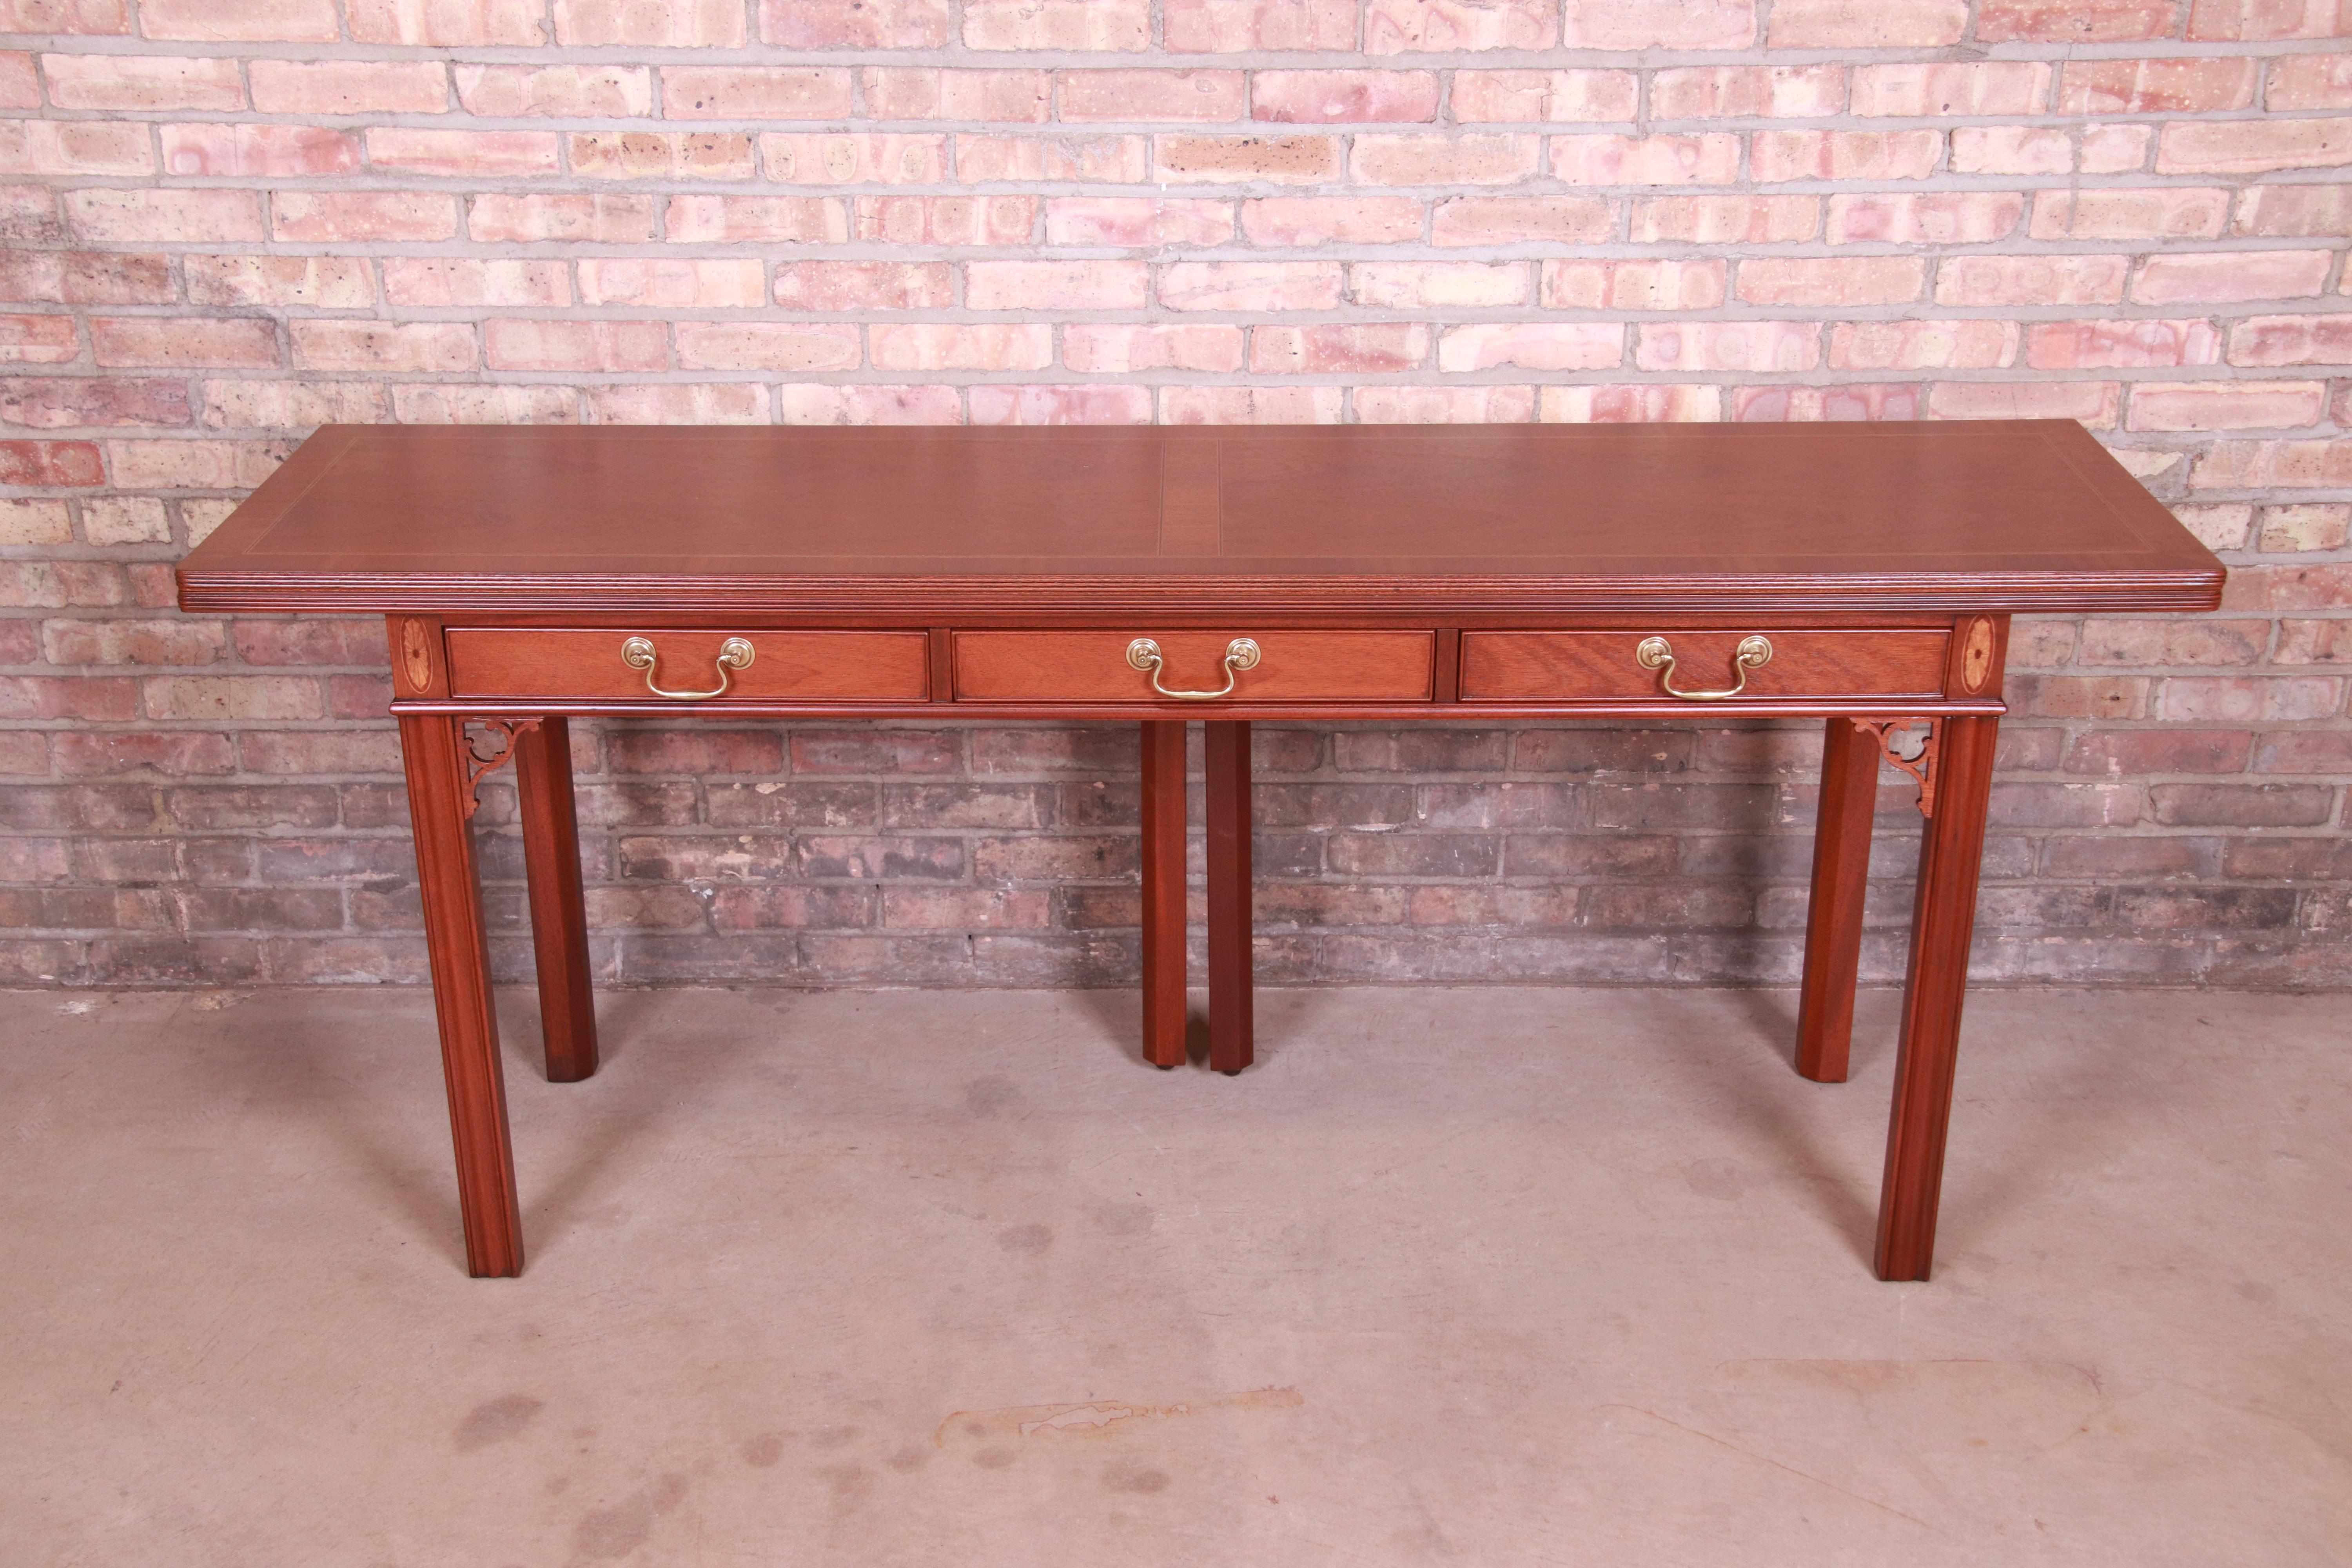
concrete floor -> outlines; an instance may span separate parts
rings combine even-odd
[[[2110,992],[1981,993],[1970,1005],[1937,1279],[1885,1286],[1866,1268],[1890,1075],[1893,997],[1866,996],[1853,1083],[1809,1085],[1784,1065],[1794,998],[1780,993],[1427,989],[1265,993],[1260,1066],[1238,1079],[1139,1064],[1129,994],[676,992],[602,997],[607,1068],[583,1086],[542,1081],[529,998],[506,998],[510,1083],[530,1267],[517,1282],[464,1277],[428,997],[410,991],[0,995],[0,1559],[46,1568],[533,1568],[556,1564],[763,1565],[1862,1564],[2301,1565],[2352,1563],[2352,1067],[2340,998]]]

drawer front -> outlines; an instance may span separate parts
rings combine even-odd
[[[766,701],[923,701],[928,696],[928,638],[922,632],[680,630],[651,627],[598,629],[452,629],[446,633],[452,698],[511,697],[693,702],[686,697],[665,698],[648,688],[648,679],[671,692],[707,693],[719,687],[721,649],[730,637],[741,637],[753,650],[750,663],[725,670],[726,691],[701,705]],[[633,668],[624,658],[624,646],[635,637],[652,644],[652,668]]]
[[[1770,643],[1770,658],[1747,668],[1738,695],[1715,700],[1724,706],[1752,700],[1895,696],[1941,697],[1948,633],[1936,629],[1808,631],[1761,628],[1691,630],[1653,626],[1637,629],[1548,632],[1465,632],[1462,638],[1462,697],[1470,700],[1671,700],[1677,693],[1726,691],[1739,682],[1738,650],[1744,639],[1759,634]],[[1637,652],[1650,637],[1664,637],[1673,658],[1673,669],[1644,667]]]
[[[967,632],[955,634],[955,690],[959,700],[1052,703],[1154,703],[1166,700],[1152,689],[1154,675],[1169,691],[1215,691],[1225,680],[1225,655],[1236,637],[1249,637],[1260,651],[1255,666],[1235,669],[1228,705],[1278,702],[1416,701],[1431,699],[1435,640],[1432,632],[1271,631],[1163,631],[1146,627],[1133,630],[1049,632]],[[1129,661],[1129,647],[1139,637],[1150,637],[1161,653],[1158,670],[1140,669]]]

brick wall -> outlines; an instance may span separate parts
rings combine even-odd
[[[1988,865],[1979,963],[1988,974],[2303,985],[2352,981],[2352,848],[2342,837],[2352,635],[2352,8],[2328,0],[0,0],[0,978],[79,983],[416,978],[423,962],[378,623],[178,617],[169,565],[320,421],[1425,421],[2079,417],[2233,565],[2220,616],[2021,624]],[[613,726],[578,735],[597,951],[617,975],[977,984],[1123,980],[1134,970],[1133,732],[1101,729]],[[1265,729],[1258,739],[1264,970],[1281,978],[1786,979],[1799,951],[1816,739],[1807,728]],[[1870,967],[1895,973],[1914,817],[1889,784]],[[499,831],[487,854],[509,967],[520,969],[516,842]]]

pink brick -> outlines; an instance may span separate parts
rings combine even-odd
[[[140,17],[142,32],[148,38],[212,42],[316,42],[338,40],[341,30],[332,0],[141,0]]]
[[[1815,118],[1843,113],[1847,99],[1846,68],[1834,64],[1793,66],[1720,66],[1664,69],[1654,74],[1651,86],[1651,115],[1660,121],[1714,118]],[[1461,77],[1457,77],[1455,94],[1458,113]]]
[[[1149,387],[1087,384],[1025,385],[979,384],[968,389],[971,425],[980,426],[1143,425],[1152,420],[1152,393]]]
[[[1788,372],[1813,369],[1819,363],[1822,333],[1820,323],[1782,321],[1715,321],[1640,325],[1635,363],[1645,370]]]
[[[1364,244],[1418,241],[1424,226],[1424,207],[1416,198],[1398,196],[1299,197],[1256,198],[1241,204],[1241,231],[1253,245],[1309,247],[1328,243]]]
[[[2104,43],[2168,37],[2178,24],[2177,0],[1980,0],[1975,32],[1979,42]]]
[[[863,72],[863,91],[870,116],[889,121],[957,121],[1043,122],[1051,118],[1050,74],[1041,70],[991,70],[883,68],[866,68]]]
[[[1942,305],[1997,306],[2028,304],[2070,305],[2118,303],[2122,300],[2130,260],[2126,256],[2050,256],[2021,257],[1963,257],[1948,258],[1939,266],[1935,300]]]
[[[1623,363],[1624,326],[1607,322],[1567,323],[1485,323],[1447,329],[1439,343],[1438,363],[1441,372],[1467,373],[1506,367],[1541,371],[1572,371],[1613,368]]]
[[[2187,35],[2191,41],[2264,41],[2338,37],[2351,30],[2339,0],[2192,0]]]
[[[1536,389],[1528,386],[1429,386],[1380,385],[1353,388],[1352,399],[1357,421],[1361,424],[1486,424],[1528,423],[1533,416]]]
[[[1149,303],[1150,276],[1146,263],[1117,260],[1041,261],[971,261],[965,266],[965,305],[974,310],[1064,311],[1142,309]]]
[[[1415,262],[1356,262],[1349,269],[1349,296],[1357,305],[1392,310],[1440,309],[1444,310],[1524,306],[1529,302],[1529,270],[1525,263]]]
[[[275,330],[268,321],[150,317],[120,319],[98,317],[89,321],[94,361],[100,366],[224,368],[274,367],[280,362]]]
[[[1045,369],[1053,363],[1052,330],[1046,325],[925,323],[921,324],[880,323],[869,329],[874,367],[886,370],[1019,371]]]
[[[1844,307],[1904,303],[1918,300],[1925,287],[1926,262],[1916,255],[1811,258],[1753,258],[1740,262],[1735,297],[1748,304]]]
[[[984,50],[1142,51],[1150,48],[1150,10],[1149,0],[964,0],[962,40],[967,47]]]
[[[2191,320],[2104,320],[2035,323],[2028,331],[2027,363],[2038,369],[2121,368],[2216,363],[2220,360],[2221,337],[2208,321]]]
[[[1821,232],[1821,201],[1815,196],[1705,195],[1654,198],[1635,203],[1632,223],[1632,237],[1636,243],[1685,242],[1712,245],[1787,243],[1811,240]]]
[[[731,0],[554,0],[553,17],[557,42],[569,46],[659,47],[737,47],[747,43],[742,5]]]
[[[816,261],[782,264],[777,269],[773,295],[775,304],[789,310],[824,312],[844,312],[884,310],[947,309],[953,305],[953,284],[950,264],[883,261]]]
[[[567,267],[553,261],[396,258],[382,261],[386,303],[402,307],[562,307],[572,302]]]
[[[1243,360],[1243,331],[1236,326],[1203,324],[1119,325],[1073,323],[1064,329],[1064,362],[1073,373],[1123,374],[1164,370],[1229,374],[1240,370]]]
[[[1830,243],[1979,244],[1999,239],[2014,232],[2022,215],[2024,197],[2011,193],[1980,192],[1929,195],[1838,195],[1829,199],[1826,233]]]
[[[453,196],[436,192],[347,192],[281,191],[273,197],[272,235],[276,239],[300,242],[389,241],[444,240],[452,237],[456,229],[456,205]]]
[[[1167,267],[1159,281],[1160,302],[1171,310],[1258,312],[1335,309],[1340,302],[1341,268],[1336,264],[1297,262],[1181,262]]]
[[[1253,331],[1250,368],[1259,374],[1391,373],[1419,368],[1427,362],[1430,345],[1430,328],[1419,323],[1387,322],[1292,327],[1260,326]]]
[[[367,263],[361,259],[326,257],[193,256],[184,260],[189,300],[194,304],[245,306],[301,305],[320,309],[362,309],[376,303],[373,284]]]
[[[796,426],[958,425],[963,423],[961,388],[945,385],[871,385],[786,384],[776,387],[780,422]]]
[[[2271,60],[2263,102],[2270,110],[2316,110],[2352,108],[2352,54],[2290,55]]]
[[[656,218],[655,198],[642,195],[516,195],[487,194],[471,198],[467,217],[469,237],[482,243],[525,243],[541,241],[578,241],[610,244],[644,242],[655,238]]]
[[[2075,153],[2074,134],[2068,130],[2055,127],[1997,126],[1956,128],[1952,132],[1951,172],[1963,174],[2063,174],[2074,171]]]
[[[1170,246],[1218,246],[1231,241],[1236,230],[1233,206],[1221,201],[1135,197],[1054,197],[1046,202],[1046,242],[1050,245],[1114,246],[1138,247]]]
[[[2160,174],[2253,174],[2299,168],[2336,167],[2352,161],[2352,120],[2330,119],[2179,122],[2165,125],[2158,137],[2157,168]]]
[[[150,190],[130,189],[90,189],[65,193],[65,207],[75,232],[85,239],[104,242],[164,241],[174,244],[261,241],[265,237],[257,193],[230,189]]]
[[[1244,119],[1247,103],[1244,74],[1236,70],[1079,70],[1056,72],[1060,119],[1066,121],[1228,121]]]
[[[82,378],[47,375],[0,380],[0,422],[32,428],[51,429],[96,426],[187,426],[192,420],[185,382],[177,378],[147,380],[128,377]],[[90,544],[168,542],[169,534],[157,508],[150,527],[138,517],[126,515],[116,522],[101,522],[94,509],[85,509],[85,531]],[[141,506],[138,501],[125,500],[118,510]]]
[[[1437,75],[1423,71],[1330,70],[1275,70],[1257,72],[1251,84],[1251,116],[1259,121],[1304,123],[1360,123],[1394,121],[1431,121],[1436,118],[1439,96]]]
[[[572,175],[583,178],[642,179],[747,180],[757,174],[751,136],[740,133],[714,132],[609,132],[565,133],[566,151]]]
[[[1868,116],[1928,117],[2033,114],[2042,112],[2049,95],[2052,68],[2042,63],[1988,62],[1973,64],[1897,64],[1862,66],[1853,74],[1850,112]]]
[[[1463,197],[1440,203],[1433,216],[1433,239],[1439,246],[1477,246],[1521,243],[1591,244],[1609,239],[1614,227],[1615,205],[1603,198],[1579,196],[1537,197]]]
[[[1553,47],[1559,41],[1559,7],[1543,0],[1368,0],[1363,25],[1363,46],[1368,54],[1433,53],[1490,49],[1537,50]]]
[[[2127,429],[2158,431],[2235,430],[2302,427],[2317,424],[2326,409],[2326,388],[2321,382],[2242,383],[2136,383],[2131,389]]]
[[[2164,680],[2155,716],[2172,721],[2254,721],[2295,722],[2335,718],[2342,700],[2342,682],[2327,678],[2276,679],[2186,679],[2175,677]]]
[[[499,118],[556,116],[567,118],[641,117],[650,112],[652,100],[651,72],[643,67],[607,65],[531,66],[459,64],[455,68],[456,88],[460,102],[469,114]]]
[[[2200,112],[2247,108],[2252,103],[2261,64],[2252,58],[2189,58],[2118,59],[2066,62],[2057,103],[2061,113],[2085,114]]]
[[[1772,47],[1923,47],[1959,43],[1969,24],[1966,0],[1775,0],[1766,42]]]
[[[59,300],[71,304],[164,303],[177,298],[166,257],[108,252],[8,249],[0,247],[0,300]]]
[[[212,428],[294,429],[326,422],[380,422],[390,416],[386,387],[370,382],[340,382],[308,376],[299,380],[255,380],[207,379],[203,383],[202,423]]]
[[[28,363],[69,363],[80,353],[73,316],[66,314],[0,314],[0,362]]]
[[[902,134],[770,132],[759,136],[760,152],[771,180],[790,184],[939,184],[946,178],[947,138],[940,134]]]
[[[1626,385],[1549,386],[1542,388],[1538,418],[1546,423],[1617,423],[1713,422],[1720,417],[1720,389],[1710,385],[1649,384]]]
[[[299,320],[288,323],[297,365],[310,369],[348,370],[368,373],[430,372],[446,373],[474,369],[476,361],[473,328],[463,322],[420,322],[403,324],[342,320]]]
[[[2221,235],[2229,211],[2229,192],[2202,186],[2165,188],[2045,191],[2037,194],[2028,236],[2036,240],[2168,238],[2215,238]]]
[[[437,61],[294,61],[255,58],[248,65],[255,110],[268,113],[344,115],[373,113],[435,113],[447,110],[448,81],[446,68]]]
[[[598,424],[769,424],[767,388],[740,383],[656,384],[602,385],[586,389],[589,410]]]
[[[2308,364],[2352,364],[2352,313],[2307,316],[2255,316],[2235,322],[2231,331],[2228,362],[2234,365],[2257,366]]]
[[[848,237],[848,218],[840,202],[815,197],[680,195],[669,198],[665,213],[665,234],[672,243],[839,243]]]
[[[2147,125],[2110,124],[2084,126],[2077,167],[2083,172],[2095,174],[2136,173],[2146,169],[2156,128]]]
[[[475,178],[517,177],[556,173],[559,166],[558,138],[553,132],[509,131],[474,132],[377,127],[364,133],[367,154],[371,164],[428,176]]]
[[[1727,264],[1720,260],[1548,260],[1543,263],[1541,299],[1545,308],[1624,310],[1709,310],[1724,304],[1727,291]]]
[[[2352,185],[2337,184],[2256,185],[2241,192],[2233,231],[2239,235],[2306,237],[2352,236]]]
[[[2189,480],[2190,489],[2298,488],[2343,488],[2352,483],[2352,440],[2277,440],[2218,443],[2198,460]],[[2317,608],[2328,605],[2334,595],[2304,596],[2300,573],[2284,582],[2271,574],[2239,568],[2225,590],[2225,605],[2234,608]]]
[[[1757,132],[1751,152],[1752,178],[1760,183],[1802,180],[1854,179],[1881,180],[1926,178],[1932,174],[1943,144],[1940,133],[1931,131],[1878,132],[1806,131]]]
[[[1029,244],[1034,231],[1039,198],[1024,195],[989,195],[962,197],[863,196],[856,199],[855,230],[858,239],[897,244],[966,246]]]
[[[128,35],[131,30],[127,5],[121,0],[0,0],[0,31],[14,33],[48,33],[87,35]]]
[[[59,108],[98,110],[238,110],[244,107],[245,96],[234,58],[48,54],[41,59],[52,102]]]
[[[683,369],[824,371],[856,369],[862,360],[858,328],[852,324],[680,321],[676,328],[678,363]]]
[[[2120,405],[2120,389],[2116,382],[1939,382],[1930,389],[1928,413],[1929,417],[2014,419],[2072,418],[2094,428],[2114,428]]]
[[[2334,254],[2325,250],[2270,251],[2156,255],[2145,261],[2132,289],[2131,298],[2137,303],[2220,302],[2319,296],[2324,291]]]
[[[1139,135],[1099,134],[1092,136],[1022,137],[962,135],[956,138],[957,179],[965,184],[1018,181],[1141,184],[1147,177],[1150,144]]]
[[[328,175],[357,168],[361,153],[357,140],[344,132],[311,126],[248,123],[234,125],[164,125],[159,132],[164,170],[174,174],[222,177]]]
[[[1945,321],[1912,320],[1895,321],[1839,322],[1832,330],[1827,363],[1836,370],[1895,370],[2006,368],[2015,363],[2021,339],[2020,323],[1982,319]]]
[[[541,385],[409,384],[391,388],[396,422],[415,424],[497,424],[580,423],[579,395],[576,388]]]
[[[1756,42],[1757,22],[1755,0],[1567,0],[1562,44],[1569,47],[1609,50],[1677,49],[1742,49]]]
[[[345,0],[347,20],[352,37],[357,42],[432,47],[464,46],[537,47],[547,43],[542,0]]]
[[[1357,41],[1358,19],[1356,0],[1162,0],[1165,47],[1176,53],[1297,52],[1354,49]]]
[[[21,51],[0,51],[0,108],[21,109],[38,109],[41,102],[40,86],[32,54]]]
[[[0,169],[43,177],[152,175],[155,159],[145,125],[124,121],[0,121]]]
[[[1155,137],[1152,150],[1154,175],[1159,181],[1177,183],[1234,183],[1318,184],[1339,180],[1341,173],[1340,142],[1336,137],[1307,135],[1219,136],[1172,134]]]
[[[1510,69],[1503,70],[1462,70],[1454,72],[1451,99],[1453,117],[1459,122],[1582,122],[1631,121],[1634,116],[1638,95],[1638,78],[1630,71],[1576,69],[1550,70]]]
[[[1579,135],[1552,137],[1549,145],[1553,176],[1573,185],[1637,185],[1648,187],[1687,184],[1728,184],[1738,180],[1740,138],[1728,132],[1691,135]]]
[[[729,119],[839,120],[851,116],[851,77],[846,69],[743,66],[740,67],[674,67],[662,69],[662,99],[666,115],[672,119]]]
[[[760,36],[769,44],[799,50],[900,48],[937,48],[948,46],[950,35],[948,0],[762,0],[760,9]]]
[[[85,441],[0,440],[0,484],[45,487],[86,487],[105,484],[103,462],[97,445]]]
[[[751,309],[769,303],[763,263],[754,258],[709,260],[633,258],[582,261],[579,266],[581,302],[590,305],[619,305],[669,310]]]
[[[1540,144],[1535,136],[1505,134],[1370,134],[1355,136],[1351,163],[1353,177],[1360,183],[1393,185],[1515,184],[1537,175]]]

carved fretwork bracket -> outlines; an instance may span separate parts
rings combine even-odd
[[[520,732],[539,728],[541,720],[535,718],[516,720],[494,719],[479,721],[495,750],[486,758],[474,749],[474,735],[467,736],[468,773],[463,800],[464,815],[469,821],[478,809],[478,785],[482,779],[511,760]]]
[[[1931,720],[1856,720],[1851,721],[1857,729],[1871,733],[1878,742],[1884,760],[1916,779],[1919,788],[1917,805],[1923,817],[1933,818],[1935,806],[1935,763],[1941,727]],[[1907,756],[1895,750],[1895,736],[1907,735],[1916,729],[1921,736],[1917,752]]]

